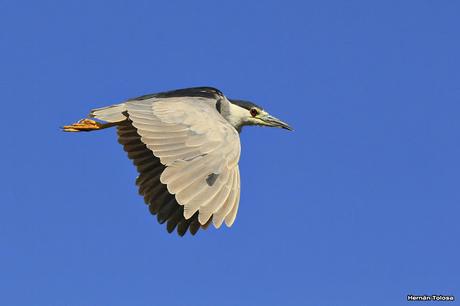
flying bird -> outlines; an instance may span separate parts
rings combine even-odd
[[[92,110],[87,118],[61,128],[66,132],[89,132],[113,127],[117,128],[118,140],[140,173],[135,182],[151,213],[156,216],[160,224],[167,223],[167,230],[170,234],[177,228],[178,235],[182,236],[188,231],[194,236],[200,229],[206,229],[212,222],[217,229],[224,223],[229,227],[235,222],[240,196],[240,175],[238,165],[241,152],[239,134],[243,126],[252,125],[275,127],[292,130],[288,124],[272,116],[259,106],[249,101],[229,99],[219,90],[211,87],[195,87],[145,95],[117,104]]]

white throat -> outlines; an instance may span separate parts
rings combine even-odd
[[[231,102],[227,104],[230,106],[220,114],[237,130],[240,132],[242,126],[245,124],[248,117],[248,110],[237,105],[233,104]]]

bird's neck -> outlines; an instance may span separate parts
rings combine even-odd
[[[248,110],[232,103],[227,100],[226,102],[221,101],[220,110],[221,115],[239,132],[241,132],[241,130],[242,126],[246,124],[245,118],[246,119],[247,118]]]

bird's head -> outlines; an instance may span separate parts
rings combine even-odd
[[[239,131],[242,126],[249,125],[257,125],[262,126],[277,127],[285,129],[292,131],[293,130],[288,124],[273,116],[272,116],[261,107],[251,102],[242,100],[229,100],[230,102],[229,118],[228,119]]]

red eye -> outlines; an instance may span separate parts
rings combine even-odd
[[[253,107],[250,111],[251,116],[254,117],[257,115],[258,115],[259,112],[254,108]]]

